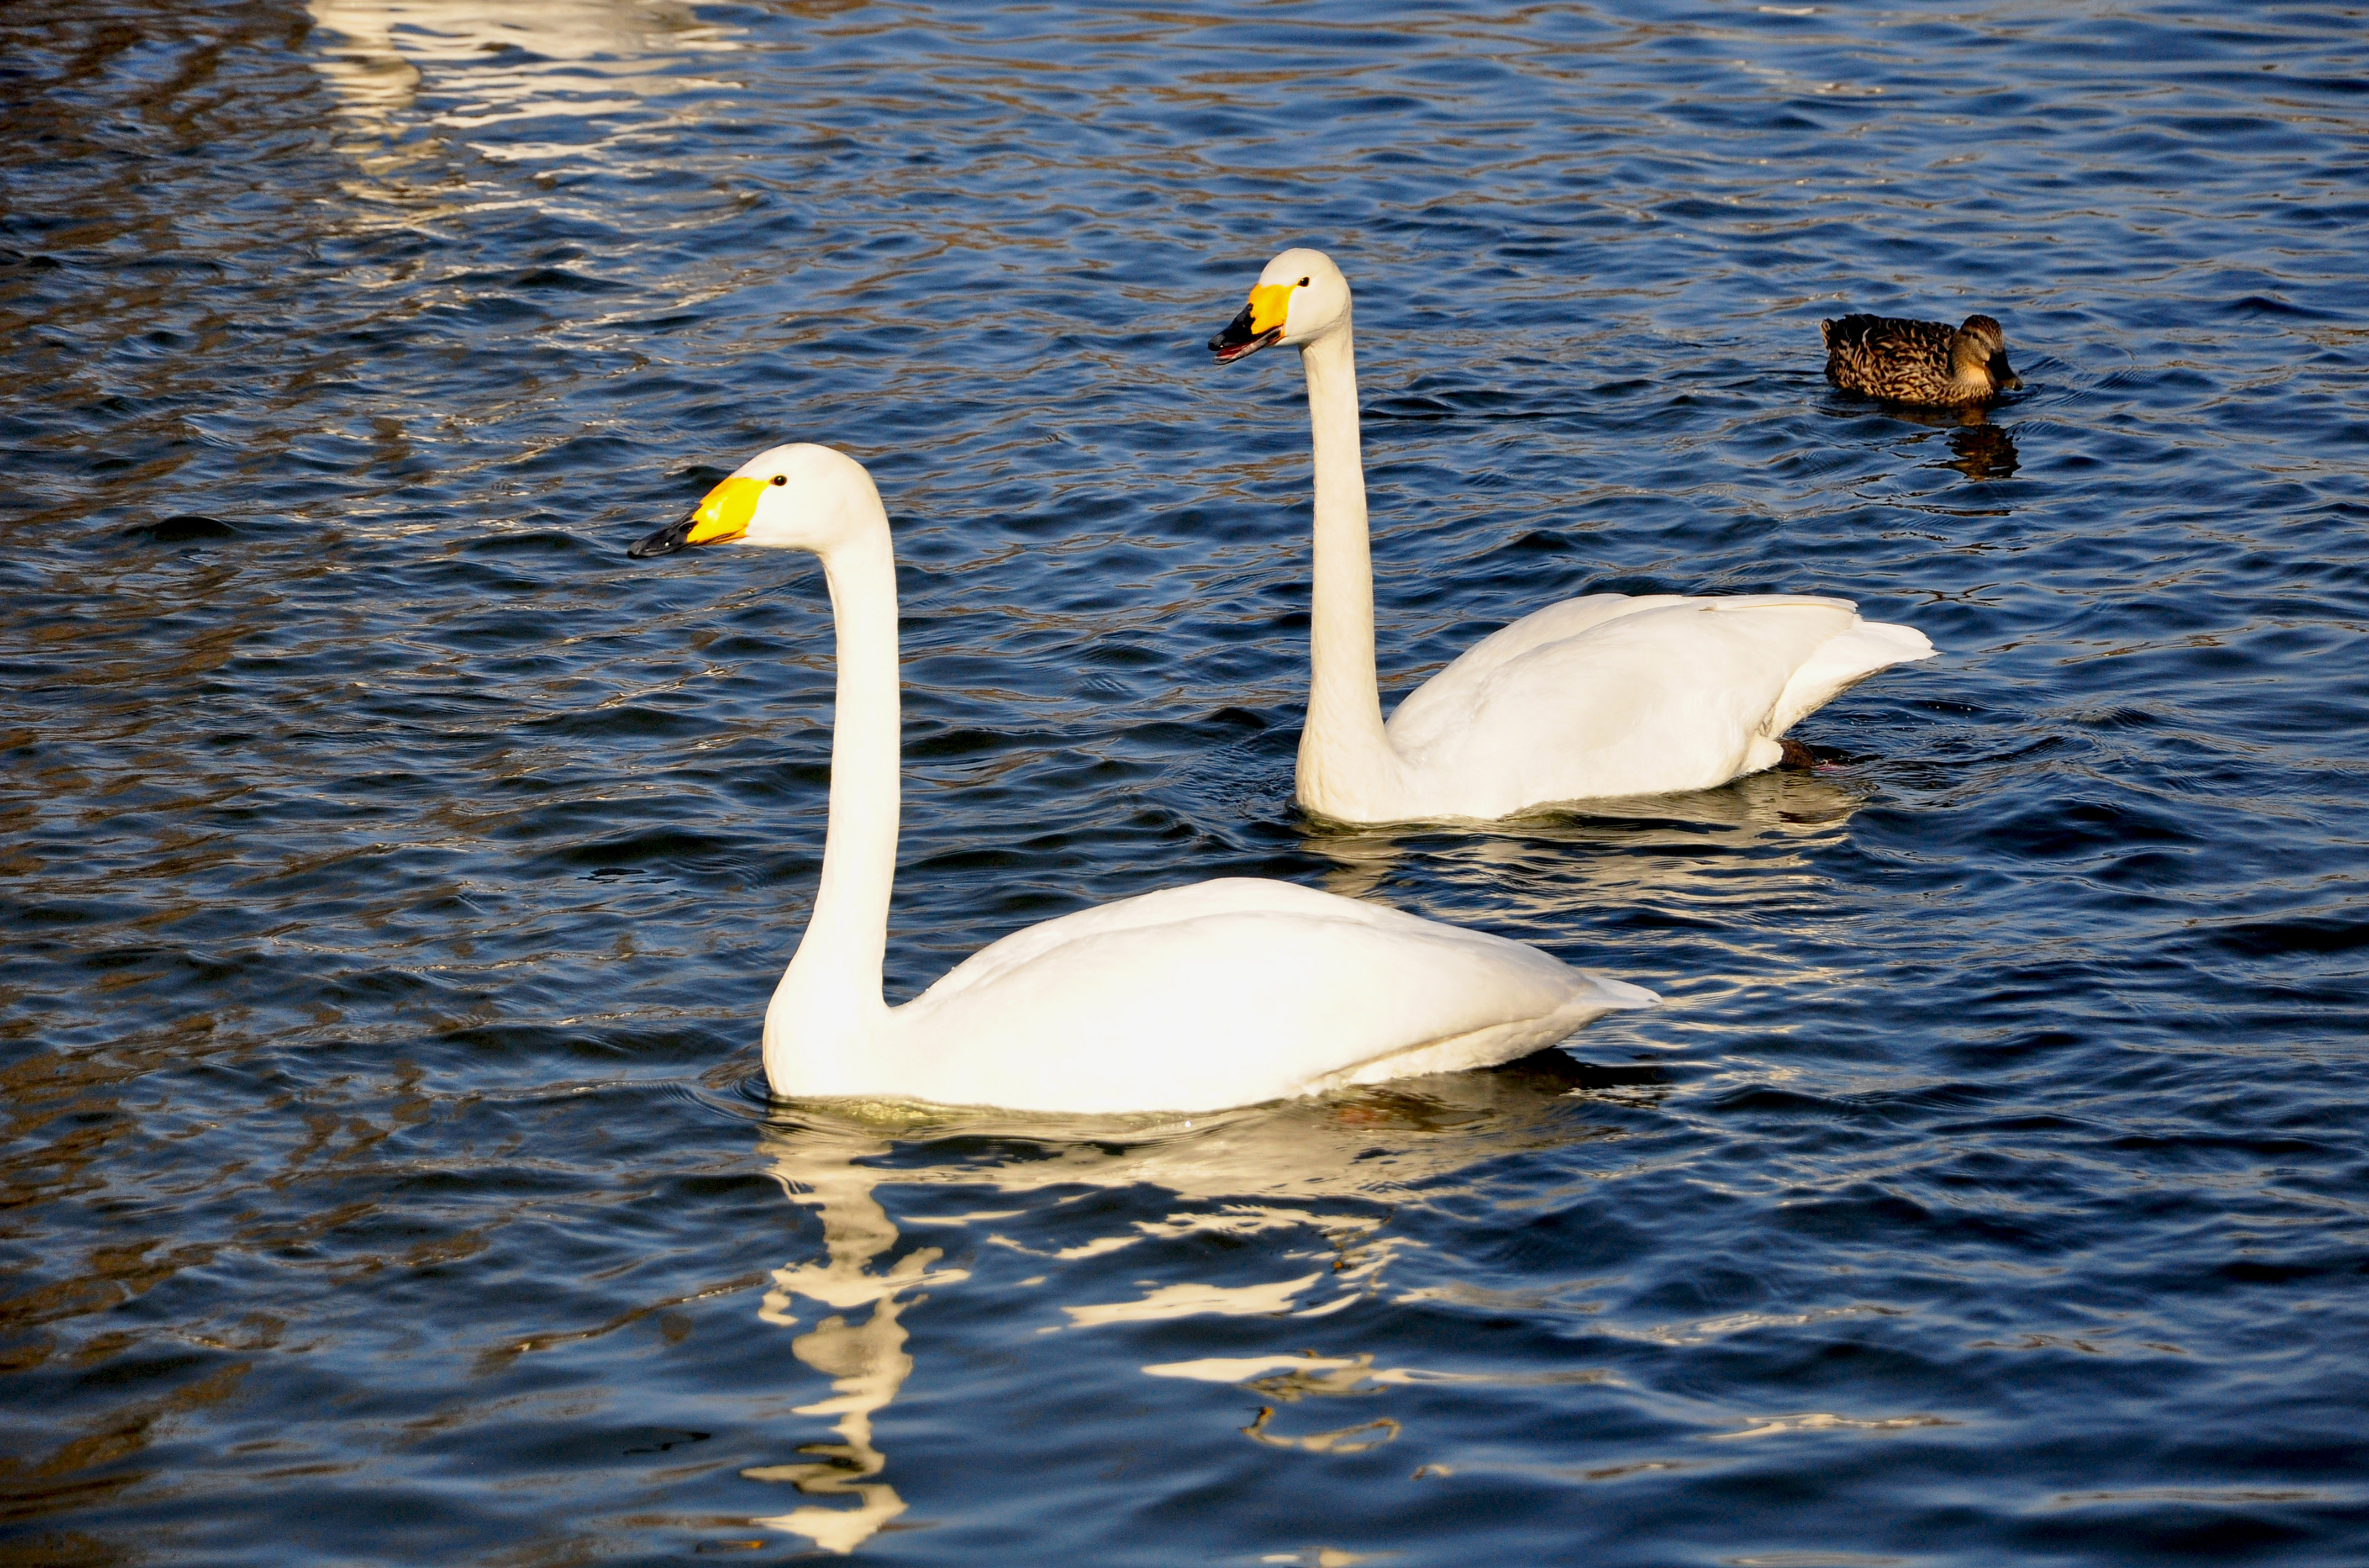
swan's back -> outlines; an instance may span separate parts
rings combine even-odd
[[[1789,596],[1704,597],[1596,596],[1550,607],[1483,640],[1403,701],[1387,725],[1390,741],[1405,764],[1410,791],[1434,790],[1462,807],[1441,815],[1502,815],[1530,806],[1589,798],[1711,788],[1768,764],[1782,728],[1873,668],[1931,651],[1917,632],[1891,628],[1924,649],[1887,641],[1876,664],[1855,643],[1831,660],[1835,679],[1819,662],[1820,651],[1867,629],[1848,600]],[[1813,701],[1806,684],[1788,701],[1798,676],[1817,669],[1825,695]]]
[[[1052,1111],[1218,1108],[1404,1074],[1487,1065],[1551,1045],[1606,1010],[1651,1005],[1653,994],[1577,971],[1528,946],[1277,881],[1228,878],[1088,909],[1014,934],[980,950],[890,1017],[878,1092],[953,1104],[986,1104]]]

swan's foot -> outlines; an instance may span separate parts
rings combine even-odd
[[[1778,766],[1781,767],[1813,770],[1818,766],[1818,759],[1810,747],[1788,737],[1778,737],[1777,742],[1783,754]]]

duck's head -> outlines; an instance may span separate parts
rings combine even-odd
[[[1297,347],[1348,325],[1351,314],[1350,290],[1341,272],[1325,254],[1307,247],[1285,250],[1267,264],[1242,311],[1207,345],[1219,363],[1229,363],[1276,343]]]
[[[1995,392],[2017,389],[2023,385],[2009,366],[2004,352],[2004,333],[1999,322],[1985,313],[1968,316],[1951,341],[1951,375],[1960,382],[1977,382],[1986,380]]]
[[[627,551],[635,559],[668,554],[690,546],[733,540],[757,545],[827,553],[878,512],[879,501],[870,475],[858,461],[834,449],[815,444],[796,443],[774,447],[751,459],[714,487],[686,518],[643,537]]]

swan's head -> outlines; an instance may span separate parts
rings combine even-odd
[[[834,449],[799,442],[772,448],[750,460],[714,487],[689,516],[635,542],[627,552],[635,559],[666,554],[694,545],[734,540],[758,545],[826,553],[850,537],[851,531],[876,522],[882,507],[867,470]]]
[[[1276,343],[1297,347],[1350,323],[1351,293],[1344,276],[1325,254],[1307,247],[1283,251],[1267,264],[1242,311],[1207,345],[1219,363],[1228,363]]]

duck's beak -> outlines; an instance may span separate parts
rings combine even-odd
[[[1219,363],[1230,363],[1275,343],[1283,335],[1292,285],[1285,284],[1253,288],[1243,309],[1224,329],[1208,340],[1207,347]]]
[[[670,553],[689,546],[735,539],[745,534],[765,485],[762,480],[735,475],[721,482],[710,491],[697,508],[681,521],[652,532],[629,547],[628,556],[638,559]]]
[[[1995,388],[1999,391],[2021,390],[2024,383],[2011,369],[2006,356],[2003,351],[1991,356],[1987,369]]]

